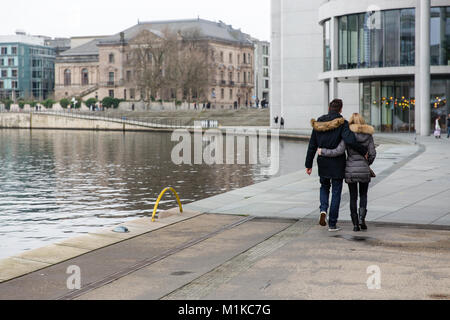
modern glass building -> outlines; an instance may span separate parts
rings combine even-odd
[[[54,65],[56,56],[55,49],[44,45],[44,38],[29,36],[21,33],[11,36],[0,36],[0,98],[5,99],[5,98],[16,99],[22,98],[26,99],[31,98],[42,100],[46,99],[54,92]]]
[[[364,1],[326,1],[319,9],[320,24],[323,29],[324,69],[320,77],[327,87],[333,86],[330,98],[341,97],[345,100],[345,94],[339,93],[339,83],[358,84],[359,100],[359,110],[368,122],[381,132],[420,132],[427,135],[433,127],[437,116],[442,116],[442,125],[450,110],[447,101],[450,90],[450,1],[432,1],[428,0],[408,1]]]
[[[450,93],[450,0],[337,0],[299,1],[272,0],[272,76],[271,80],[272,118],[277,116],[284,117],[287,129],[310,130],[309,120],[327,111],[329,102],[337,97],[344,101],[344,116],[348,117],[355,112],[359,112],[380,132],[415,132],[425,135],[430,134],[437,116],[444,116],[450,112],[447,99]]]

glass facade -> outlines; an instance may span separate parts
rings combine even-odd
[[[339,69],[370,68],[405,66],[415,66],[415,9],[402,9],[400,10],[391,10],[356,14],[338,17],[339,59]]]
[[[413,79],[394,79],[392,80],[369,80],[360,82],[360,112],[368,123],[374,126],[377,131],[386,132],[415,132],[415,99],[414,86],[415,84]],[[450,76],[434,76],[431,80],[431,95],[430,99],[431,109],[431,129],[434,130],[436,118],[441,116],[441,127],[445,128],[446,124],[445,120],[450,112],[450,108],[448,104],[447,98],[450,94]]]
[[[430,41],[431,43],[431,65],[450,65],[450,7],[433,7],[431,10]]]
[[[436,118],[439,116],[441,117],[440,124],[441,122],[441,128],[446,128],[446,118],[450,112],[450,108],[448,104],[447,98],[450,94],[450,77],[432,77],[431,84],[431,129],[434,130]]]
[[[27,98],[46,99],[53,93],[54,89],[55,49],[41,46],[34,46],[24,43],[0,43],[0,62],[0,98],[11,98],[14,96],[17,98]]]
[[[415,104],[414,83],[413,79],[395,79],[383,81],[375,80],[362,81],[360,84],[361,112],[367,122],[374,126],[377,131],[386,132],[414,132],[415,128]]]

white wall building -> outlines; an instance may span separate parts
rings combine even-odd
[[[270,105],[270,43],[266,41],[260,41],[254,40],[255,50],[255,78],[254,76],[255,84],[255,94],[256,98],[260,101],[259,107],[261,107],[261,101],[265,100]]]
[[[450,111],[446,98],[450,93],[450,0],[346,0],[316,1],[300,0],[294,1],[272,0],[272,77],[271,81],[272,117],[284,117],[286,128],[310,130],[310,118],[316,118],[326,111],[328,103],[336,97],[344,100],[344,116],[348,117],[354,112],[360,112],[377,130],[387,132],[417,132],[428,136],[437,116],[445,117]]]

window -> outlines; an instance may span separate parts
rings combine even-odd
[[[265,67],[269,66],[269,58],[268,57],[264,57],[264,66],[267,66]]]
[[[233,80],[233,72],[229,72],[229,81],[232,82]]]
[[[64,72],[64,86],[71,86],[71,71],[70,69],[66,69]]]
[[[384,45],[385,55],[385,61],[384,66],[387,67],[399,66],[400,62],[400,10],[390,10],[385,12],[385,41]]]
[[[109,90],[109,97],[114,98],[114,90]]]
[[[249,52],[248,57],[248,63],[251,64],[251,55]]]
[[[115,73],[113,72],[109,72],[108,79],[108,85],[114,85],[115,79]]]
[[[2,47],[1,50],[1,54],[3,55],[7,55],[8,54],[7,51],[8,53],[7,47]]]
[[[17,55],[17,47],[12,47],[12,55]]]
[[[431,24],[430,28],[431,56],[431,65],[450,65],[450,7],[432,7],[431,10]]]
[[[229,92],[229,99],[232,100],[233,100],[233,89],[230,89]]]
[[[220,52],[220,60],[223,64],[224,60],[224,53],[222,52]]]
[[[221,99],[224,99],[225,97],[225,91],[222,87],[221,92]]]
[[[8,66],[14,66],[15,64],[15,59],[13,58],[9,58],[8,61]]]
[[[247,62],[246,58],[246,54],[243,54],[243,63],[246,64]]]
[[[269,77],[269,69],[268,68],[264,68],[263,75],[265,77]]]
[[[4,89],[4,82],[2,81],[0,81],[0,89]]]
[[[338,37],[339,41],[338,58],[338,69],[368,68],[374,68],[404,66],[414,66],[415,62],[415,9],[402,9],[396,10],[377,11],[353,15],[343,16],[338,19]],[[325,58],[324,67],[326,71],[330,68],[330,63],[327,51],[328,47],[328,30],[325,22],[324,27],[324,54]],[[437,38],[441,38],[438,30],[433,31],[433,25],[438,23],[432,21],[436,15],[432,15],[436,8],[433,7],[431,17],[431,33]],[[440,30],[446,29],[441,25]],[[433,39],[432,42],[432,53],[433,51]],[[435,52],[440,51],[436,49]]]
[[[136,89],[132,88],[130,90],[130,99],[133,99],[131,100],[135,99],[135,90]]]
[[[83,86],[85,86],[89,85],[89,73],[87,69],[82,69],[81,74],[81,82]]]
[[[2,70],[1,72],[1,76],[2,78],[6,78],[7,76],[7,70]]]
[[[229,63],[232,63],[233,61],[233,55],[231,52],[229,55]]]
[[[251,74],[252,73],[248,72],[248,81],[251,82],[252,80]]]
[[[324,71],[330,71],[331,69],[331,57],[330,36],[330,20],[328,20],[324,23],[323,28],[323,32],[324,40],[323,38],[324,45],[323,43],[324,49],[324,58],[325,56],[324,63]]]
[[[12,89],[17,89],[18,87],[18,82],[17,81],[13,81],[11,82],[12,86]]]
[[[112,54],[109,54],[109,60],[108,58],[109,62],[110,63],[114,63],[115,61],[115,59],[114,54],[110,53]]]
[[[40,71],[32,71],[32,78],[42,78],[42,72]]]
[[[13,78],[17,78],[18,74],[18,73],[17,69],[13,69],[15,70],[12,70],[12,76]]]
[[[129,83],[131,81],[132,73],[130,70],[127,70],[126,75],[126,79]]]
[[[269,89],[269,80],[265,80],[265,84],[264,87],[265,89]]]
[[[240,54],[237,55],[237,61],[239,65],[240,63]]]
[[[240,72],[238,72],[237,77],[238,84],[240,81]]]
[[[400,66],[408,66],[415,65],[415,18],[414,9],[401,9],[400,24],[401,29],[400,40]]]
[[[2,59],[0,59],[0,66],[4,66],[4,60]]]

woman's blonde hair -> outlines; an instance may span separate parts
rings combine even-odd
[[[361,125],[365,125],[366,123],[363,117],[358,113],[353,113],[353,114],[350,119],[349,122],[350,125],[354,124]]]

